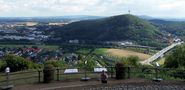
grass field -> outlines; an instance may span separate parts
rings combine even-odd
[[[132,51],[120,49],[107,49],[106,52],[107,53],[115,56],[122,57],[136,56],[138,56],[140,60],[145,60],[151,57],[150,55],[142,53]]]
[[[165,58],[161,58],[161,59],[157,61],[160,65],[163,65],[165,61]]]
[[[97,48],[99,49],[95,49],[94,52],[94,53],[99,54],[105,54],[107,50],[106,48]]]

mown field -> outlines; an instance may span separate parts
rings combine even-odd
[[[121,49],[107,48],[99,48],[101,49],[97,49],[96,48],[95,53],[99,54],[103,54],[106,55],[107,54],[113,56],[120,57],[124,57],[135,56],[139,57],[140,60],[145,60],[151,57],[151,55],[145,54],[143,53],[130,50]]]
[[[97,54],[108,55],[114,56],[112,57],[116,56],[114,57],[124,57],[135,56],[140,57],[138,58],[142,61],[147,59],[151,57],[152,55],[147,54],[131,49],[126,49],[128,48],[124,49],[120,49],[108,48],[98,48],[100,49],[95,49],[95,51],[93,51]],[[165,58],[161,58],[153,62],[157,62],[161,65],[163,65],[165,61]],[[155,53],[153,52],[152,52],[153,54]],[[155,52],[157,52],[156,50]]]
[[[157,61],[160,65],[163,65],[165,61],[165,58],[162,58]]]
[[[151,57],[150,55],[142,53],[132,51],[120,49],[107,49],[107,51],[106,52],[112,55],[115,55],[120,57],[124,57],[135,56],[139,57],[140,60],[145,60]]]

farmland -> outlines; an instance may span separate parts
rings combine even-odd
[[[135,56],[139,57],[140,60],[144,60],[150,57],[150,55],[138,52],[128,50],[120,49],[107,49],[103,51],[106,51],[104,52],[113,56],[124,57]]]

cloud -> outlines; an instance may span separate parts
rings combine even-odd
[[[139,15],[144,15],[168,17],[182,17],[185,13],[183,10],[185,9],[185,0],[0,0],[0,16],[54,16],[73,15],[99,15],[108,16],[128,13],[129,8],[130,9],[132,14]]]

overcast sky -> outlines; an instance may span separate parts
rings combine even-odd
[[[56,16],[77,15],[88,15],[105,16],[109,16],[123,14],[127,14],[129,9],[131,10],[131,14],[138,15],[147,15],[157,17],[171,17],[178,18],[185,17],[185,0],[0,0],[0,17],[20,17],[25,16],[23,17],[38,16]]]

